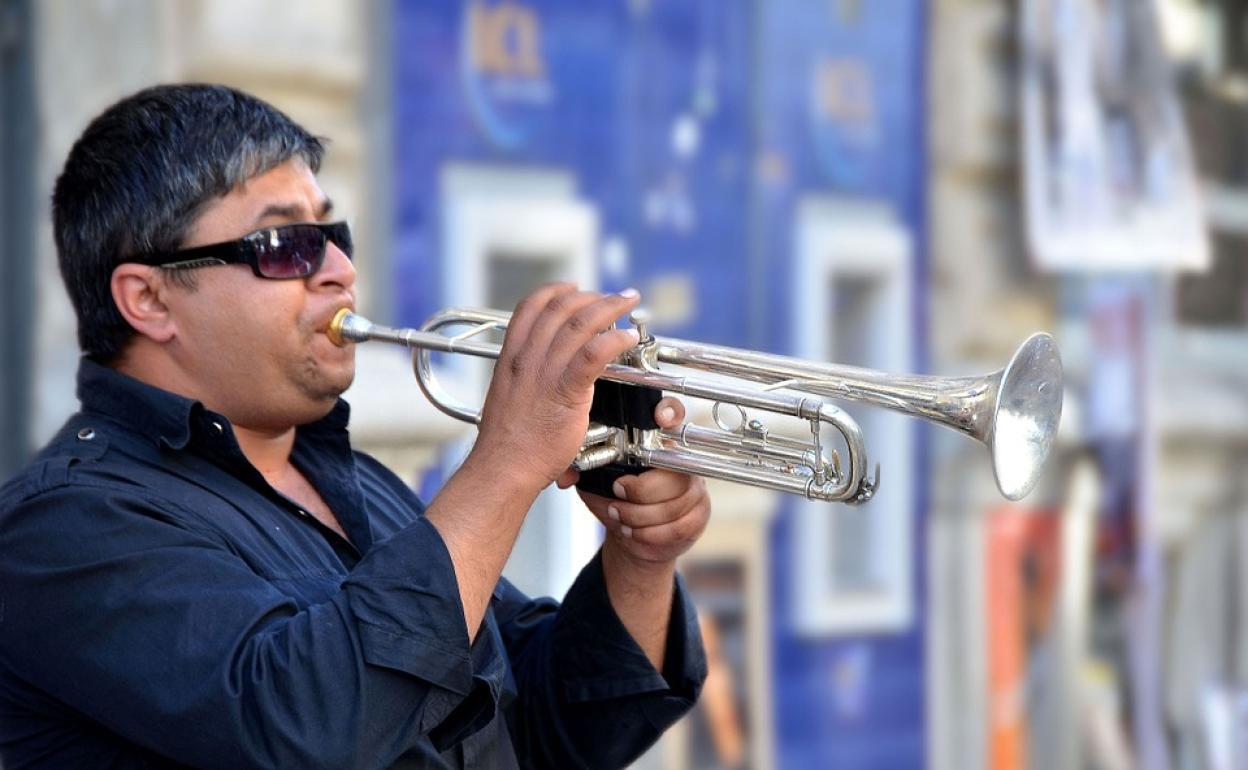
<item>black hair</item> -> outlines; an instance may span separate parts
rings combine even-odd
[[[79,345],[84,353],[106,363],[116,360],[134,333],[114,304],[110,289],[111,274],[129,255],[176,250],[204,206],[251,178],[298,156],[316,173],[324,153],[323,143],[266,101],[221,85],[182,84],[151,87],[115,103],[92,121],[70,151],[52,196],[52,216],[60,271],[77,316]]]

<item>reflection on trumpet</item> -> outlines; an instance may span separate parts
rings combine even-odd
[[[666,392],[714,401],[714,429],[689,423],[667,431],[637,419],[600,419],[599,413],[630,415],[628,408],[596,410],[574,467],[584,473],[603,468],[663,468],[798,494],[810,499],[859,503],[869,500],[879,485],[879,467],[868,479],[866,443],[856,422],[830,400],[852,401],[890,409],[958,430],[988,446],[999,491],[1010,500],[1022,499],[1035,485],[1054,440],[1062,407],[1062,366],[1053,337],[1039,332],[1025,341],[1002,370],[979,377],[942,377],[889,374],[866,369],[651,336],[643,310],[629,316],[640,336],[639,344],[604,371],[603,380],[622,384],[618,398],[644,398]],[[489,309],[448,309],[435,314],[419,330],[384,327],[344,309],[333,319],[326,334],[337,345],[374,340],[404,345],[413,350],[413,369],[420,389],[438,409],[453,417],[477,425],[481,411],[462,404],[441,389],[432,371],[431,352],[458,353],[497,360],[502,345],[475,339],[487,331],[506,329],[511,313]],[[758,420],[747,417],[746,409],[767,411],[808,421],[810,441],[774,435]],[[825,425],[838,432],[846,452],[826,451],[820,435]],[[663,365],[711,372],[724,377],[711,380],[663,370]],[[723,405],[737,408],[742,419],[733,426],[719,414]],[[467,327],[453,336],[440,331],[451,327]]]

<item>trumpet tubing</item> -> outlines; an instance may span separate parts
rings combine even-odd
[[[1025,341],[1002,370],[978,377],[947,377],[889,374],[863,368],[818,362],[649,335],[645,314],[637,310],[630,318],[639,331],[640,343],[603,373],[603,379],[625,385],[715,401],[715,429],[688,423],[675,431],[593,421],[573,466],[586,473],[605,466],[658,467],[794,493],[811,499],[860,503],[870,499],[878,485],[879,469],[868,479],[866,443],[857,424],[830,400],[850,401],[885,408],[951,428],[982,442],[989,450],[998,487],[1005,497],[1017,501],[1034,487],[1054,441],[1062,406],[1062,367],[1053,337],[1039,332]],[[419,388],[435,406],[452,417],[478,425],[481,411],[460,403],[440,388],[431,365],[432,351],[498,359],[502,345],[474,339],[490,329],[505,329],[511,314],[491,309],[447,309],[432,316],[420,330],[379,326],[344,309],[332,321],[326,335],[336,344],[384,340],[413,350],[413,366]],[[748,419],[746,408],[806,419],[812,432],[809,443],[770,434],[758,419]],[[846,452],[844,459],[834,450],[825,457],[820,428],[827,425],[841,435]],[[726,375],[738,381],[707,380],[663,371],[663,364]],[[730,427],[717,416],[721,403],[741,410],[741,424]],[[448,326],[467,326],[467,330],[454,336],[440,332]]]

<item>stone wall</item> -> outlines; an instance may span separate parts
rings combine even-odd
[[[345,0],[305,0],[297,4],[272,0],[49,0],[37,3],[36,87],[42,140],[36,171],[37,318],[34,444],[42,444],[76,406],[73,387],[78,355],[75,320],[57,271],[50,222],[49,194],[71,144],[95,115],[119,98],[156,82],[207,81],[226,83],[269,100],[313,132],[332,140],[320,178],[321,184],[355,228],[362,308],[385,308],[384,296],[373,305],[372,278],[385,273],[388,225],[387,188],[383,157],[387,156],[384,66],[377,66],[386,49],[383,2],[356,3]]]

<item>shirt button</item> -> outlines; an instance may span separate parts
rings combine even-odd
[[[224,429],[220,422],[214,421],[212,423],[212,427],[215,434],[219,436],[224,434]]]
[[[84,441],[89,441],[94,439],[95,435],[95,431],[91,428],[87,427],[80,430],[77,434],[78,439]]]

